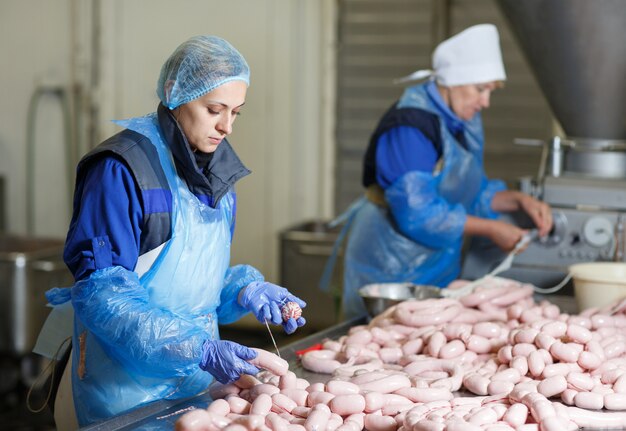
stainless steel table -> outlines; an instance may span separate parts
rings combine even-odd
[[[196,407],[205,408],[213,400],[207,392],[188,399],[171,401],[165,400],[158,401],[139,408],[129,413],[117,416],[101,423],[82,428],[83,431],[105,431],[117,430],[121,431],[138,430],[144,431],[155,430],[173,430],[175,422],[185,412]],[[326,339],[335,339],[347,333],[350,328],[354,326],[367,323],[367,315],[335,325],[317,333],[311,335],[285,347],[280,350],[281,356],[289,362],[290,370],[294,371],[299,377],[305,378],[311,382],[326,382],[330,376],[310,372],[303,369],[298,361],[296,352],[307,348],[321,342]],[[535,296],[536,300],[546,299],[560,307],[563,312],[572,313],[577,313],[576,305],[573,297],[565,296],[551,295],[549,296]]]

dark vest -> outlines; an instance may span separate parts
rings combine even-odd
[[[385,114],[380,121],[376,129],[372,135],[364,158],[364,167],[362,183],[366,188],[373,184],[377,184],[376,177],[376,151],[379,139],[386,132],[393,128],[401,126],[408,126],[416,128],[428,139],[432,142],[439,158],[441,156],[443,146],[440,129],[440,120],[437,115],[425,110],[417,108],[397,108],[395,103]]]
[[[77,177],[81,177],[91,161],[112,154],[123,161],[130,170],[141,193],[143,212],[143,226],[141,234],[139,254],[141,255],[159,246],[171,238],[171,226],[172,194],[160,162],[157,150],[147,137],[136,132],[126,129],[106,140],[83,158],[77,166]]]

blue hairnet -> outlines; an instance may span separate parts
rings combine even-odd
[[[157,85],[157,95],[165,106],[172,109],[200,97],[227,82],[235,80],[244,81],[248,86],[250,74],[248,64],[244,58],[229,42],[216,36],[196,36],[188,40],[179,46],[166,61],[162,67]],[[165,85],[168,81],[172,81],[173,85],[167,96],[165,93]]]

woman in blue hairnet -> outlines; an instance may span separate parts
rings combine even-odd
[[[205,390],[214,378],[224,383],[238,379],[241,374],[256,374],[259,370],[248,362],[257,354],[245,346],[219,339],[218,323],[231,323],[251,311],[259,321],[282,325],[288,334],[305,323],[304,319],[282,321],[280,306],[290,300],[304,307],[305,303],[281,287],[265,281],[259,271],[248,265],[229,266],[230,250],[235,221],[236,198],[234,184],[250,173],[226,139],[243,106],[249,81],[249,67],[240,53],[225,40],[210,35],[190,38],[176,49],[162,67],[156,91],[161,101],[155,114],[118,122],[124,129],[85,156],[78,165],[73,214],[63,255],[77,282],[71,289],[54,289],[47,294],[49,302],[61,309],[69,303],[74,314],[71,358],[56,396],[55,415],[59,429],[76,427],[68,421],[74,407],[79,426],[94,423],[155,400],[189,397]]]
[[[488,23],[471,27],[440,44],[433,53],[433,70],[419,71],[400,81],[404,82],[431,77],[427,82],[407,87],[400,99],[386,112],[372,136],[365,156],[363,182],[366,189],[366,202],[353,216],[345,254],[343,310],[347,318],[365,314],[364,304],[357,289],[369,283],[394,282],[410,282],[444,287],[459,276],[463,235],[474,235],[487,237],[504,250],[511,250],[526,231],[497,219],[500,212],[524,210],[536,225],[541,236],[546,235],[552,227],[552,215],[548,205],[518,191],[506,190],[503,181],[487,179],[483,166],[483,131],[480,111],[489,106],[491,93],[503,84],[505,77],[496,27]]]

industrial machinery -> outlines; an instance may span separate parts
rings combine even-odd
[[[592,2],[584,0],[497,0],[523,50],[555,116],[566,136],[556,136],[546,142],[520,139],[519,144],[543,145],[542,163],[536,178],[521,180],[520,189],[549,203],[553,209],[555,224],[548,238],[534,242],[514,260],[513,266],[504,276],[546,287],[554,286],[566,276],[569,265],[580,262],[626,260],[626,43],[626,9],[622,0],[599,0]],[[487,272],[503,258],[504,254],[485,241],[474,241],[467,254],[462,273],[463,278],[475,278]],[[512,221],[523,227],[532,227],[530,220],[524,214],[512,214]]]

